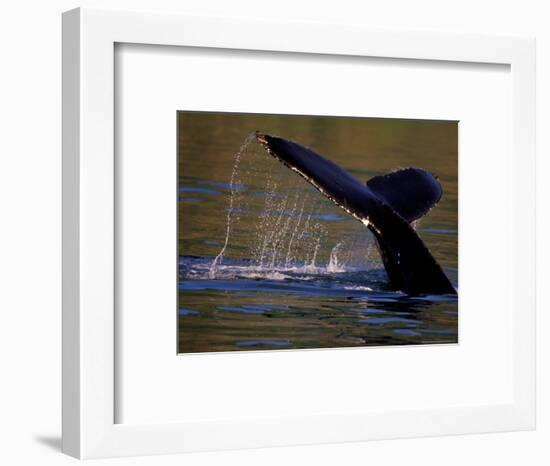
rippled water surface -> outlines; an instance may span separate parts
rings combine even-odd
[[[415,228],[456,287],[458,278],[457,250],[458,234],[457,207],[457,122],[406,120],[341,118],[178,112],[178,347],[180,352],[190,352],[311,348],[458,342],[458,301],[456,296],[431,296],[411,297],[390,288],[372,236],[366,228],[328,200],[306,182],[267,154],[249,134],[256,130],[292,139],[325,155],[362,180],[402,167],[415,166],[430,170],[439,177],[444,191],[443,199]]]

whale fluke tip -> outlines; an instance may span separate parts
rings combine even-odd
[[[259,131],[255,131],[255,135],[257,140],[261,143],[263,144],[267,144],[268,142],[266,138],[266,135],[264,134]]]

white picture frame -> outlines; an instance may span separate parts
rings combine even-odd
[[[534,429],[535,422],[535,133],[535,47],[533,38],[497,37],[448,33],[389,31],[329,24],[268,21],[85,9],[76,9],[63,14],[63,452],[79,458],[89,458],[185,452],[468,433]],[[277,418],[234,419],[204,422],[182,420],[178,423],[131,425],[115,423],[115,234],[115,208],[114,55],[115,43],[145,44],[315,54],[509,65],[512,81],[512,143],[514,183],[509,207],[514,262],[512,300],[513,311],[511,356],[513,371],[511,385],[513,395],[509,403],[418,410],[413,406],[406,410],[365,414],[333,413],[314,416],[289,416]]]

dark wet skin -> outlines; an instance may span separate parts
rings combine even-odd
[[[365,184],[331,161],[310,149],[291,141],[257,132],[256,138],[270,154],[303,177],[336,204],[369,228],[376,238],[386,271],[393,289],[402,291],[412,296],[434,294],[444,294],[457,295],[456,291],[442,269],[409,222],[426,213],[441,197],[440,186],[432,175],[420,169],[408,169],[391,179],[391,174]],[[401,187],[411,191],[409,196],[394,195]],[[418,192],[413,192],[416,185]]]

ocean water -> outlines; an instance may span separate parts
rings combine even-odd
[[[178,350],[183,353],[201,352],[452,343],[458,342],[458,298],[454,296],[410,296],[390,288],[373,236],[365,227],[327,199],[308,183],[267,154],[251,135],[256,130],[294,140],[328,157],[365,181],[373,176],[412,165],[430,170],[439,177],[444,193],[441,202],[414,226],[454,285],[458,288],[457,122],[401,120],[178,112]]]

